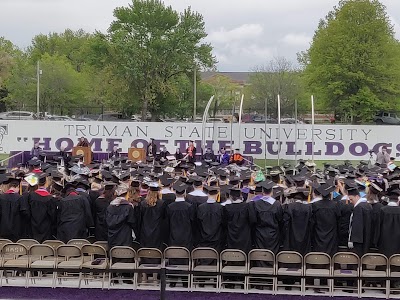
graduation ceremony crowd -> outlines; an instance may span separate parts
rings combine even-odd
[[[240,249],[247,253],[252,249],[267,249],[277,253],[282,250],[290,250],[305,254],[311,251],[322,252],[332,255],[340,250],[351,251],[361,256],[368,252],[378,252],[389,256],[400,252],[400,209],[399,205],[400,185],[400,170],[383,148],[375,166],[363,161],[355,167],[349,162],[339,165],[326,164],[322,170],[316,169],[314,164],[300,160],[296,166],[285,165],[268,168],[266,173],[251,164],[244,164],[240,153],[235,153],[239,161],[232,161],[222,148],[222,156],[195,158],[196,149],[189,149],[194,156],[180,160],[173,160],[160,156],[158,150],[152,148],[145,162],[130,162],[115,151],[107,161],[84,165],[80,156],[72,157],[64,153],[44,159],[33,158],[27,166],[19,166],[10,170],[0,169],[0,237],[16,241],[22,238],[32,238],[40,242],[56,239],[66,242],[72,239],[93,237],[99,241],[108,241],[110,249],[115,246],[132,246],[134,241],[144,247],[163,249],[167,246],[178,246],[190,249],[197,247],[211,247],[219,251],[226,249]]]

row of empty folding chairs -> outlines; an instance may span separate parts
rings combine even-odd
[[[381,292],[373,296],[387,297],[392,294],[400,293],[400,254],[388,258],[383,255],[374,253],[367,254],[360,258],[355,254],[348,252],[340,252],[331,257],[324,253],[310,253],[304,256],[296,252],[282,251],[275,256],[270,250],[257,249],[250,251],[248,255],[240,250],[228,249],[219,253],[211,248],[197,248],[191,251],[180,247],[169,247],[162,253],[159,249],[145,248],[135,250],[130,247],[115,247],[108,251],[106,242],[91,244],[86,240],[72,240],[67,244],[57,241],[46,241],[42,245],[32,240],[21,240],[16,243],[6,240],[0,240],[1,258],[0,267],[8,269],[1,272],[0,284],[9,279],[10,269],[13,276],[26,279],[26,287],[32,280],[50,278],[52,287],[66,279],[78,279],[80,288],[82,279],[86,284],[100,278],[102,288],[108,273],[108,287],[117,287],[116,283],[130,283],[132,288],[159,289],[161,269],[165,269],[167,285],[174,289],[269,293],[284,293],[311,294],[316,292],[328,295],[344,293],[351,293],[358,296],[366,295],[368,290],[375,290]],[[29,269],[22,278],[23,272],[14,272],[20,270]],[[46,273],[42,270],[47,268],[52,271]],[[41,270],[35,273],[35,269]]]
[[[54,287],[57,281],[61,282],[62,279],[75,278],[68,272],[64,270],[73,270],[78,275],[79,287],[83,278],[87,282],[92,273],[83,273],[79,271],[84,269],[93,270],[106,270],[108,265],[107,256],[107,251],[108,247],[107,242],[98,242],[91,245],[89,241],[82,239],[71,240],[67,245],[61,241],[53,240],[46,241],[41,244],[35,240],[27,239],[22,239],[14,243],[10,240],[0,239],[0,250],[1,252],[0,265],[4,270],[0,271],[0,285],[3,285],[3,278],[8,282],[10,272],[13,279],[25,279],[25,286],[29,286],[30,278],[32,282],[37,279],[51,279],[51,286]],[[102,287],[104,284],[105,272],[102,272]],[[57,273],[57,269],[65,271]]]

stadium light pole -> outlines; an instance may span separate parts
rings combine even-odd
[[[40,68],[40,62],[38,59],[37,64],[37,104],[36,102],[37,110],[37,118],[39,118],[40,110],[40,75],[42,75],[42,70]]]
[[[281,127],[281,103],[280,94],[278,94],[278,100],[277,104],[278,110],[278,166],[280,165],[280,161],[281,143],[281,133],[280,135]]]
[[[193,111],[193,122],[197,121],[196,120],[196,115],[197,97],[197,69],[195,65],[194,67],[194,71],[193,92]]]
[[[312,152],[312,161],[314,164],[314,129],[315,119],[314,102],[314,97],[315,96],[311,95],[311,102],[312,118],[312,148],[311,146]]]
[[[298,122],[297,118],[298,119],[297,103],[297,99],[295,99],[295,166],[297,163],[297,129],[298,123],[296,122]],[[296,167],[294,170],[294,171],[296,175]]]
[[[264,167],[266,171],[267,163],[266,161],[267,159],[267,146],[266,142],[267,135],[266,137],[267,127],[267,112],[268,99],[269,95],[265,98],[264,107],[264,138]]]

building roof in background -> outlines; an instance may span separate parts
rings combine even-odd
[[[228,77],[232,80],[230,81],[243,85],[248,84],[250,79],[250,75],[254,73],[252,72],[219,72],[207,71],[205,72],[201,72],[201,76],[202,80],[208,80],[213,77],[217,75],[220,75]]]

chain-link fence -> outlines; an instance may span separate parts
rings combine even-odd
[[[37,106],[30,106],[22,105],[18,107],[14,106],[13,107],[3,108],[4,112],[0,112],[0,119],[33,120],[58,120],[105,121],[142,121],[140,110],[133,114],[131,113],[116,111],[109,107],[103,106],[81,106],[83,107],[70,106],[50,105],[46,107],[40,107],[40,113],[37,115]],[[259,123],[278,124],[278,119],[277,112],[273,111],[265,111],[264,109],[244,108],[241,119],[243,123]],[[353,124],[353,116],[349,114],[338,114],[333,111],[323,110],[315,111],[314,119],[316,124]],[[228,108],[220,107],[215,111],[210,111],[208,119],[209,122],[221,122],[230,123],[231,121],[238,122],[239,118],[239,107],[234,107]],[[311,111],[301,109],[297,111],[285,111],[281,113],[281,124],[291,124],[300,123],[311,124],[312,120],[312,116]],[[364,122],[361,124],[396,125],[400,125],[400,112],[382,112],[372,116],[370,122]],[[161,116],[151,116],[149,113],[145,121],[168,122],[174,122],[191,121],[192,117],[183,120],[177,116],[164,114]],[[203,111],[197,111],[196,122],[201,122]]]

